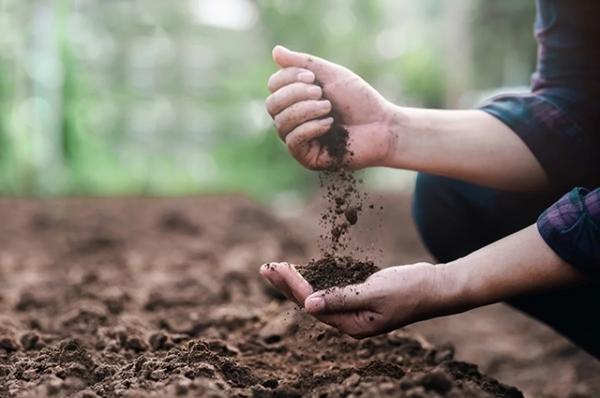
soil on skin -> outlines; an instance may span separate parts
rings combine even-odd
[[[341,287],[364,282],[370,275],[378,271],[378,267],[374,265],[372,261],[367,261],[363,262],[352,258],[348,256],[340,257],[327,256],[318,260],[313,260],[306,265],[297,268],[300,273],[311,285],[316,290],[322,290],[334,287]]]
[[[294,309],[293,305],[284,299],[261,279],[257,270],[265,258],[289,258],[292,262],[309,257],[304,240],[264,209],[241,197],[223,196],[182,199],[78,199],[43,201],[1,199],[0,207],[0,397],[348,397],[522,397],[518,391],[481,374],[475,366],[453,360],[452,346],[432,346],[419,337],[402,331],[356,341]]]

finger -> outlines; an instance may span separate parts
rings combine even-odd
[[[301,303],[296,300],[291,290],[285,281],[276,270],[278,264],[274,263],[269,263],[261,266],[260,271],[261,276],[268,280],[271,284],[285,295],[289,300],[297,302],[300,306]]]
[[[313,288],[311,286],[300,274],[293,265],[286,263],[282,263],[277,269],[277,270],[291,291],[296,300],[300,303],[303,303],[308,296],[313,292]]]
[[[267,85],[270,92],[273,93],[283,87],[292,83],[299,82],[303,82],[309,84],[313,83],[315,80],[315,76],[313,72],[304,68],[292,67],[288,67],[279,70],[272,75],[269,79]]]
[[[285,263],[270,263],[262,266],[260,271],[262,275],[268,279],[271,283],[285,294],[291,299],[297,301],[299,304],[304,302],[305,298],[313,292],[313,290],[309,283],[303,278],[291,264]]]
[[[267,98],[266,103],[266,108],[270,115],[274,116],[295,103],[306,100],[319,100],[322,96],[322,90],[319,86],[305,83],[296,82],[287,85],[279,89]]]
[[[294,129],[285,137],[285,141],[288,147],[293,154],[300,150],[303,145],[304,144],[324,134],[331,129],[334,120],[333,117],[328,117],[323,119],[313,120],[304,123],[298,126]]]
[[[320,79],[328,79],[332,73],[332,68],[335,68],[337,65],[318,57],[308,54],[290,50],[282,46],[279,45],[274,48],[272,54],[275,62],[282,67],[298,67],[305,68],[312,71]]]
[[[310,120],[317,119],[325,116],[331,112],[332,106],[328,100],[308,100],[295,103],[282,111],[274,117],[275,126],[280,136],[284,141],[289,132],[301,124]]]
[[[312,314],[322,314],[354,311],[363,310],[370,310],[372,305],[372,296],[367,282],[362,284],[352,285],[344,287],[336,287],[322,291],[316,292],[312,294],[305,300],[304,304],[306,311]]]

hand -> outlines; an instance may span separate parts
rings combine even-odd
[[[360,77],[346,68],[314,56],[291,51],[278,45],[273,51],[273,59],[282,68],[270,77],[268,84],[271,94],[266,101],[267,110],[274,120],[276,128],[292,154],[301,164],[310,169],[324,169],[332,165],[332,160],[324,147],[317,139],[328,131],[334,121],[346,128],[349,133],[349,149],[354,155],[344,160],[348,168],[355,169],[371,166],[385,166],[395,144],[396,138],[389,125],[394,122],[393,105],[386,100],[373,88]]]
[[[443,293],[452,290],[447,288],[442,273],[438,271],[438,267],[427,263],[399,266],[384,269],[370,276],[364,283],[314,292],[311,286],[298,272],[293,265],[286,263],[270,263],[262,266],[260,271],[262,276],[279,289],[289,298],[304,305],[305,311],[320,320],[355,338],[362,338],[387,332],[414,322],[445,314],[447,309],[452,308],[452,301]]]

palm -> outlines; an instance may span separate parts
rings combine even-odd
[[[272,263],[261,268],[261,275],[290,298],[300,304],[304,304],[307,311],[318,319],[355,337],[364,337],[386,332],[401,326],[435,315],[428,303],[428,295],[438,290],[435,286],[434,267],[430,264],[424,263],[386,268],[371,275],[364,283],[340,288],[332,288],[315,293],[310,285],[297,271],[294,266],[286,263]],[[325,310],[317,310],[310,302],[315,295],[326,297],[327,303]]]

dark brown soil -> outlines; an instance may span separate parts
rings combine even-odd
[[[349,248],[350,238],[349,231],[358,221],[359,214],[362,210],[362,204],[366,196],[358,188],[358,182],[347,166],[353,155],[349,150],[349,133],[339,122],[339,117],[333,108],[330,115],[334,120],[331,129],[317,139],[328,153],[332,160],[329,170],[324,171],[319,174],[319,179],[323,194],[327,201],[327,205],[321,213],[320,221],[323,231],[320,236],[322,242],[320,248],[324,257],[335,257],[341,251]]]
[[[363,282],[370,275],[378,270],[371,261],[362,261],[356,258],[365,250],[352,243],[351,229],[358,223],[360,214],[363,210],[363,205],[367,199],[367,194],[359,189],[360,182],[347,167],[347,162],[352,159],[353,154],[349,149],[349,132],[337,122],[336,111],[332,110],[331,115],[335,118],[331,129],[319,139],[333,160],[332,169],[320,173],[320,183],[326,204],[320,215],[320,223],[322,230],[320,237],[320,246],[322,257],[318,260],[314,260],[300,269],[301,273],[316,290]],[[371,203],[370,208],[374,207]]]
[[[369,276],[380,269],[370,261],[361,262],[348,256],[340,257],[327,256],[317,260],[313,260],[306,265],[298,267],[298,271],[311,285],[316,290],[321,290],[333,287],[341,287],[364,282]]]
[[[265,258],[297,260],[308,257],[303,240],[264,209],[242,198],[230,196],[182,199],[54,200],[50,202],[0,199],[0,393],[0,397],[165,397],[182,396],[205,397],[464,397],[521,397],[519,392],[479,373],[474,366],[454,361],[451,346],[431,346],[418,337],[401,331],[359,341],[346,337],[297,310],[264,283],[256,271]]]
[[[348,154],[347,147],[349,135],[348,131],[342,126],[337,123],[333,123],[331,129],[323,135],[318,138],[319,143],[324,146],[329,155],[333,161],[331,168],[333,171],[338,170],[344,166],[344,160]]]

